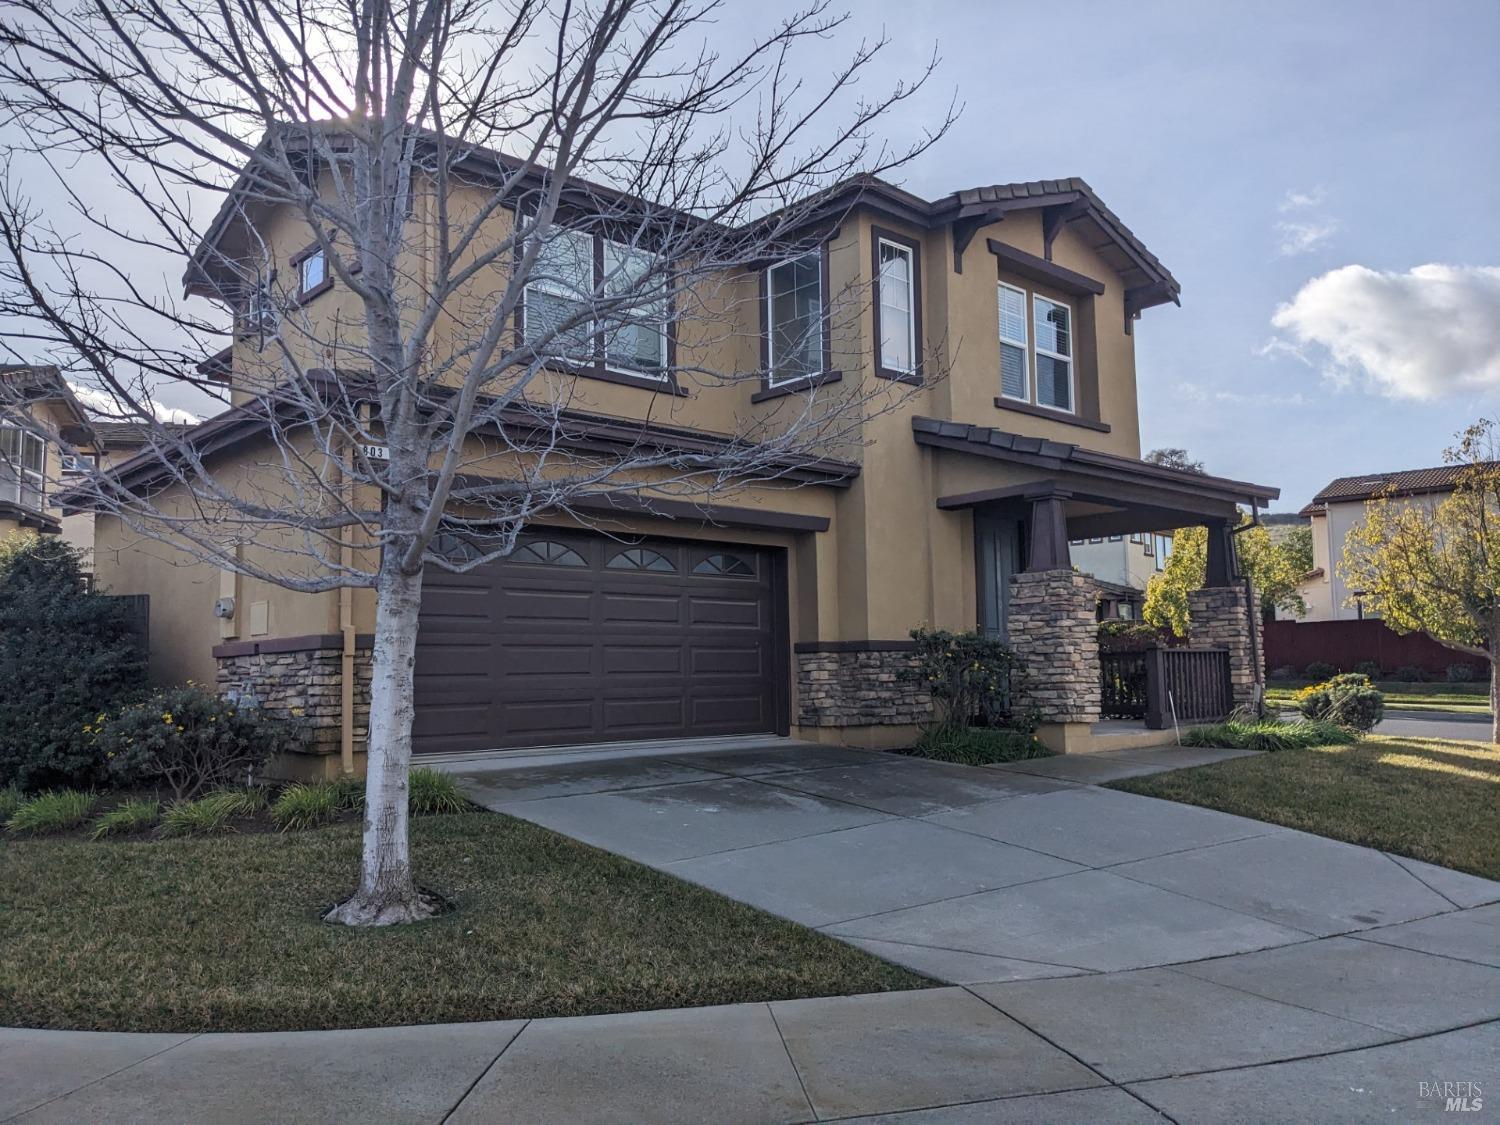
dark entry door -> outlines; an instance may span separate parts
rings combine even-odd
[[[602,536],[539,531],[524,539],[510,558],[467,574],[427,571],[417,643],[414,745],[417,752],[443,752],[636,739],[769,732],[779,729],[787,676],[779,638],[783,600],[773,552],[745,546],[656,539],[621,541]]]

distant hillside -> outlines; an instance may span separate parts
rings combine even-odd
[[[1265,513],[1260,516],[1260,522],[1269,526],[1300,525],[1309,523],[1309,519],[1294,512],[1280,512],[1278,513]]]

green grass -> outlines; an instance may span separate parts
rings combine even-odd
[[[1500,746],[1476,742],[1367,736],[1353,745],[1296,749],[1110,783],[1113,788],[1215,809],[1384,850],[1493,879],[1500,879]]]
[[[96,818],[89,834],[91,839],[99,840],[111,836],[137,834],[156,826],[160,817],[160,806],[158,801],[144,798],[131,798]]]
[[[0,787],[0,826],[4,825],[26,800],[25,795],[16,785]]]
[[[224,789],[211,792],[194,800],[173,802],[162,814],[158,833],[164,837],[209,835],[233,830],[232,820],[256,815],[266,807],[266,798],[260,791],[249,789]]]
[[[1051,756],[1050,752],[1032,735],[1016,731],[969,727],[964,728],[933,727],[923,731],[910,752],[913,756],[967,765],[982,765]]]
[[[261,833],[159,841],[24,840],[8,842],[0,888],[0,1008],[9,1026],[135,1031],[193,1031],[327,1028],[574,1015],[917,988],[931,983],[841,942],[522,821],[482,811],[412,821],[414,863],[420,882],[453,900],[455,911],[415,926],[354,930],[323,924],[320,913],[352,892],[359,854],[359,825],[348,823],[296,834]]]
[[[349,787],[336,782],[320,782],[292,784],[283,789],[271,807],[271,817],[281,831],[302,830],[330,823],[350,808],[359,806],[349,804]]]
[[[1488,683],[1414,683],[1383,681],[1374,685],[1387,696],[1386,705],[1387,709],[1410,710],[1445,710],[1489,712]],[[1309,680],[1274,681],[1267,685],[1266,699],[1273,705],[1292,707],[1296,705],[1295,693],[1314,682]]]
[[[1214,747],[1272,752],[1326,745],[1346,745],[1356,742],[1359,736],[1332,723],[1321,721],[1280,722],[1275,720],[1247,721],[1230,720],[1222,723],[1201,725],[1188,728],[1181,737],[1182,745],[1194,747]]]
[[[98,800],[94,794],[76,790],[65,789],[42,793],[23,801],[6,821],[6,829],[13,834],[41,835],[66,831],[82,824],[88,817]]]

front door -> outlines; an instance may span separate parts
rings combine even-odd
[[[1011,577],[1024,568],[1024,520],[975,511],[975,535],[978,623],[981,632],[1008,641],[1008,614]]]

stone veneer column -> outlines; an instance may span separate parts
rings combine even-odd
[[[1262,696],[1264,648],[1260,596],[1253,592],[1248,595],[1244,585],[1206,587],[1189,592],[1190,640],[1193,645],[1228,649],[1229,655],[1231,690],[1236,706],[1253,706]]]
[[[1101,718],[1101,685],[1097,614],[1098,587],[1093,579],[1069,569],[1023,572],[1012,577],[1008,620],[1009,642],[1024,667],[1024,680],[1017,700],[1022,707],[1036,706],[1047,723],[1093,723]]]

